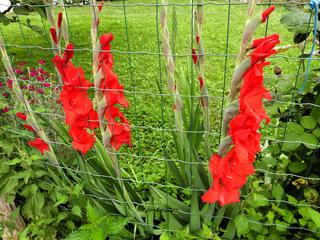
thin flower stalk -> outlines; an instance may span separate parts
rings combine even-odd
[[[115,152],[110,145],[110,141],[111,135],[106,126],[108,124],[104,120],[103,116],[106,109],[106,102],[103,93],[99,90],[100,86],[102,77],[102,72],[98,70],[99,66],[98,56],[101,49],[100,43],[98,35],[99,15],[100,11],[96,5],[96,1],[91,1],[92,5],[92,13],[91,34],[91,38],[93,50],[93,59],[92,63],[93,75],[95,91],[95,101],[96,107],[98,114],[99,126],[102,138],[103,145],[108,149],[107,153],[112,161],[112,163],[118,177],[120,176],[120,171],[119,166],[117,162]]]
[[[254,2],[252,6],[251,4],[252,11],[251,9],[248,14],[248,18],[245,26],[239,52],[237,57],[236,64],[232,77],[231,86],[229,97],[231,103],[239,92],[239,87],[241,84],[242,76],[246,70],[250,67],[250,63],[249,62],[245,60],[246,53],[248,49],[248,45],[251,43],[253,35],[257,28],[261,23],[265,23],[269,15],[275,8],[276,7],[272,6],[267,9],[261,14],[257,16],[253,17],[251,15],[254,9],[255,5]]]
[[[129,121],[125,118],[124,114],[120,111],[119,106],[127,108],[128,106],[128,102],[125,98],[123,89],[123,86],[119,83],[117,75],[113,71],[113,57],[110,51],[111,45],[111,41],[114,39],[112,33],[102,34],[99,38],[98,34],[99,14],[102,9],[102,5],[96,6],[95,1],[92,1],[92,14],[91,37],[93,49],[93,64],[92,62],[95,91],[95,102],[98,116],[100,131],[102,136],[103,144],[108,150],[108,154],[112,162],[117,175],[120,176],[120,169],[119,169],[115,153],[123,144],[131,145],[131,133]],[[119,121],[116,120],[118,117]]]
[[[178,134],[178,135],[181,139],[182,137],[183,128],[184,124],[182,116],[182,102],[180,94],[175,82],[175,66],[174,61],[171,50],[170,43],[170,39],[168,26],[167,21],[167,8],[168,2],[167,0],[163,0],[163,7],[160,14],[160,22],[162,29],[162,46],[166,62],[167,73],[169,90],[170,90],[174,97],[174,103],[173,107],[175,119],[175,123]]]
[[[27,125],[31,126],[34,131],[41,140],[45,142],[48,146],[48,149],[44,152],[44,156],[48,158],[51,163],[55,165],[59,165],[58,161],[50,143],[49,139],[43,130],[38,124],[35,117],[34,116],[33,111],[29,103],[24,97],[20,88],[19,84],[12,67],[10,60],[6,51],[2,37],[0,37],[0,48],[2,55],[2,60],[7,72],[9,76],[12,81],[12,90],[24,108],[27,115],[26,121]]]
[[[195,15],[195,38],[197,46],[197,52],[193,48],[193,54],[194,54],[193,58],[198,77],[199,85],[201,93],[201,97],[200,98],[203,111],[204,127],[205,132],[204,133],[204,140],[206,152],[210,155],[212,154],[210,148],[209,140],[210,124],[210,120],[209,99],[207,87],[205,83],[204,71],[205,67],[204,62],[204,49],[202,37],[203,17],[203,7],[200,3],[196,8]]]
[[[52,47],[55,56],[61,56],[61,42],[62,36],[65,42],[65,43],[69,43],[68,30],[68,25],[67,25],[65,9],[64,5],[62,3],[62,9],[63,10],[58,13],[57,21],[54,20],[54,9],[52,5],[52,1],[50,4],[47,0],[44,0],[44,4],[46,4],[45,11],[46,11],[47,19],[51,26],[50,28],[50,32]],[[62,84],[62,80],[60,75],[58,72],[58,79],[60,84]]]
[[[58,41],[58,36],[56,31],[57,27],[57,25],[54,19],[54,10],[52,4],[52,2],[45,0],[44,0],[44,4],[46,5],[45,9],[47,17],[47,19],[51,26],[50,29],[52,44],[54,55],[61,55],[59,43],[61,41]]]
[[[92,1],[92,13],[91,34],[91,38],[93,50],[93,62],[92,60],[93,75],[95,91],[95,100],[96,108],[98,113],[98,117],[101,135],[102,135],[103,144],[105,147],[110,145],[109,144],[110,135],[106,130],[105,132],[106,127],[106,123],[104,121],[103,116],[103,112],[104,114],[106,108],[106,104],[105,99],[102,92],[99,90],[101,82],[102,76],[102,72],[98,71],[99,63],[98,59],[99,51],[101,50],[100,43],[98,36],[99,12],[100,12],[97,6],[95,1]]]

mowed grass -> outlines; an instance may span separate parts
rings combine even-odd
[[[173,127],[168,123],[172,114],[170,110],[172,103],[168,90],[163,57],[161,53],[161,27],[157,20],[161,7],[147,5],[156,3],[146,0],[125,2],[130,5],[124,8],[121,2],[106,3],[101,13],[99,34],[112,32],[114,36],[112,47],[115,61],[114,70],[118,75],[120,81],[124,86],[131,106],[124,112],[132,124],[132,136],[133,148],[122,148],[119,160],[129,174],[141,181],[162,181],[165,176],[165,167],[162,154],[162,149],[172,150],[174,142],[168,129]],[[247,5],[232,5],[229,10],[228,5],[215,5],[209,4],[204,6],[203,40],[206,54],[205,61],[205,79],[211,99],[210,100],[212,135],[211,141],[212,147],[217,148],[221,118],[222,99],[228,95],[228,89],[245,22]],[[1,27],[9,53],[15,55],[14,62],[27,61],[31,67],[40,59],[46,59],[53,72],[53,67],[49,60],[53,57],[49,40],[49,25],[46,21],[43,25],[39,15],[33,14],[29,16],[20,16],[21,22],[25,22],[27,18],[31,18],[31,23],[45,29],[43,36],[22,25],[17,24]],[[91,17],[91,6],[67,7],[70,39],[76,49],[74,63],[84,68],[87,78],[91,80],[91,71],[92,57],[90,33]],[[186,0],[176,1],[180,5],[176,5],[177,21],[177,38],[175,43],[176,61],[176,67],[179,71],[191,66],[190,54],[191,50],[191,14],[193,9]],[[288,32],[280,23],[280,18],[287,10],[279,5],[269,20],[267,34],[279,33],[283,45],[292,44],[292,33]],[[292,58],[279,56],[271,59],[271,66],[266,69],[267,73],[271,73],[275,65],[281,66],[284,73],[295,73],[298,65],[298,50],[291,50],[283,54]],[[266,31],[266,24],[262,24],[258,30],[254,38],[263,37]],[[170,28],[172,30],[172,5],[168,9]],[[159,83],[163,88],[163,97],[159,92]],[[257,6],[258,10],[263,10],[266,6]],[[194,70],[193,80],[197,81]],[[133,4],[139,2],[144,4]]]

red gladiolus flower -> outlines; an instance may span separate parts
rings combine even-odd
[[[24,126],[24,128],[32,132],[35,132],[31,125],[26,124],[22,125]]]
[[[274,49],[275,45],[279,43],[279,35],[272,35],[265,38],[255,40],[253,43],[254,50],[250,53],[251,63],[251,67],[243,74],[243,84],[240,91],[239,104],[239,114],[232,119],[229,124],[229,130],[228,134],[232,139],[233,146],[226,155],[222,156],[215,154],[211,158],[209,167],[212,177],[213,183],[209,190],[202,196],[202,201],[210,203],[217,202],[221,205],[223,205],[239,201],[240,194],[239,190],[246,182],[247,177],[255,172],[253,164],[256,155],[260,150],[260,142],[261,134],[258,132],[262,121],[264,120],[268,123],[269,119],[265,110],[262,104],[262,100],[265,99],[271,100],[271,96],[268,90],[263,86],[263,68],[269,64],[265,59],[276,52]]]
[[[263,12],[261,18],[261,22],[264,23],[270,14],[275,10],[275,6],[273,5],[271,6]]]
[[[104,3],[102,3],[98,5],[98,11],[100,12],[102,10],[103,4]]]
[[[62,12],[59,12],[58,14],[58,18],[57,23],[59,30],[61,28],[62,18],[63,17]]]
[[[197,64],[198,60],[197,54],[195,49],[193,47],[192,49],[192,57],[194,64]]]
[[[200,41],[200,36],[198,35],[196,35],[196,41],[198,45]]]
[[[110,51],[110,43],[113,38],[112,32],[107,34],[103,34],[100,38],[101,51],[98,56],[99,64],[99,70],[101,70],[103,76],[100,84],[100,88],[106,100],[106,104],[105,117],[108,123],[108,129],[111,135],[110,143],[116,151],[124,144],[131,146],[131,135],[130,124],[123,114],[118,108],[117,105],[120,105],[124,107],[128,107],[128,102],[125,98],[123,90],[123,86],[119,82],[117,75],[112,71],[113,63],[113,57]]]
[[[204,81],[202,77],[200,75],[198,78],[200,86],[200,88],[201,90],[204,84]]]
[[[60,74],[64,85],[60,94],[60,101],[63,107],[66,117],[65,121],[70,127],[69,134],[73,140],[72,144],[73,148],[80,151],[85,155],[95,142],[95,138],[94,134],[89,134],[86,129],[92,129],[99,127],[98,116],[89,97],[87,92],[89,87],[93,85],[85,78],[83,69],[80,67],[75,67],[70,61],[74,54],[73,45],[69,43],[62,57],[56,55],[52,60]]]
[[[89,134],[85,128],[80,128],[72,126],[70,127],[69,133],[73,140],[72,145],[74,149],[78,150],[84,154],[85,154],[91,149],[95,142],[96,141],[95,138],[94,134]]]
[[[27,142],[29,143],[27,144],[31,147],[35,148],[39,150],[41,154],[44,154],[44,152],[49,150],[49,148],[48,144],[41,139],[40,138],[36,138],[35,140]]]
[[[16,116],[22,120],[26,121],[27,119],[27,117],[24,113],[18,112],[17,111]]]
[[[50,28],[50,32],[53,42],[56,44],[58,44],[58,39],[56,31],[57,30],[53,27]]]

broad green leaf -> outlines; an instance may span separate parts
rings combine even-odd
[[[100,228],[99,228],[92,226],[90,239],[95,240],[105,240],[106,237],[102,229]]]
[[[289,133],[285,135],[285,137],[284,142],[282,146],[282,150],[285,151],[290,152],[296,150],[300,145],[301,144],[299,140],[299,135],[294,134],[290,133]]]
[[[277,207],[277,211],[287,223],[291,224],[296,223],[296,219],[294,218],[293,214],[290,210],[278,208]]]
[[[320,213],[317,211],[309,207],[308,206],[307,211],[309,216],[316,225],[318,229],[319,227],[320,229]]]
[[[304,133],[304,134],[300,136],[300,141],[303,142],[303,143],[307,148],[312,149],[317,149],[319,147],[318,144],[318,139],[313,135],[309,133]]]
[[[315,128],[317,129],[314,129],[312,133],[316,138],[320,139],[320,128]]]
[[[320,125],[320,108],[317,106],[313,106],[311,111],[311,115],[316,119],[317,119],[317,120]],[[318,93],[317,97],[314,103],[316,105],[320,105],[320,93]]]
[[[76,206],[73,206],[71,211],[73,215],[77,216],[82,217],[81,210],[81,208],[79,206],[75,205]]]
[[[282,16],[282,17],[280,20],[281,23],[286,26],[287,29],[292,32],[297,33],[305,33],[308,31],[308,27],[310,23],[310,14],[305,12],[301,9],[295,8],[288,13]]]
[[[13,12],[18,15],[29,15],[30,11],[31,12],[29,8],[27,6],[23,6],[23,5],[21,6],[16,6],[13,8]]]
[[[276,228],[279,232],[283,232],[287,230],[287,227],[290,225],[287,223],[279,220],[275,220]]]
[[[272,188],[272,196],[277,200],[281,200],[284,193],[284,191],[280,184],[274,184]]]
[[[119,216],[106,216],[99,220],[99,224],[104,231],[109,235],[118,235],[124,230],[127,223],[127,219],[123,217]]]
[[[289,134],[302,135],[304,133],[304,129],[300,124],[292,122],[288,122],[287,125],[287,129],[286,129],[288,134],[291,133]]]
[[[249,204],[253,207],[259,207],[268,206],[269,204],[268,198],[267,198],[264,196],[260,194],[253,193],[247,200]]]
[[[100,217],[99,213],[96,210],[93,206],[92,207],[90,203],[88,200],[86,208],[87,212],[87,218],[89,223],[95,223]]]
[[[304,116],[300,118],[300,124],[306,129],[314,129],[316,127],[317,123],[316,119],[312,116]]]
[[[288,166],[288,167],[290,171],[290,172],[295,173],[299,173],[305,170],[307,167],[308,166],[307,163],[303,162],[291,162]]]
[[[298,204],[298,201],[292,196],[287,194],[286,197],[287,195],[287,199],[290,203],[294,204]]]
[[[249,225],[247,217],[244,215],[240,215],[236,216],[235,220],[235,224],[237,232],[237,236],[240,237],[243,235],[244,235],[248,232],[249,228]]]

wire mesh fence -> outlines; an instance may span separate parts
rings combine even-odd
[[[192,165],[201,165],[207,168],[208,162],[205,153],[200,153],[200,161],[192,162],[178,158],[175,154],[173,132],[182,132],[186,134],[208,134],[211,149],[217,150],[221,138],[223,113],[225,109],[229,87],[245,20],[248,3],[237,1],[208,1],[204,2],[188,1],[162,3],[156,0],[141,2],[119,1],[105,3],[100,19],[98,33],[113,32],[115,38],[110,51],[114,56],[114,69],[124,87],[123,91],[131,105],[123,111],[129,120],[132,133],[132,148],[124,147],[114,154],[121,170],[121,175],[116,177],[99,172],[92,168],[83,169],[74,164],[64,163],[59,166],[46,161],[42,163],[53,169],[60,169],[68,173],[73,173],[85,179],[89,177],[132,184],[134,189],[141,192],[144,200],[131,203],[137,208],[160,213],[170,212],[179,215],[187,215],[196,214],[191,211],[182,211],[174,206],[165,208],[148,199],[150,186],[158,188],[173,197],[188,199],[194,191],[204,193],[208,189],[194,188],[194,184],[184,187],[178,185],[170,173],[168,162]],[[7,26],[1,26],[0,33],[4,41],[4,45],[15,67],[22,61],[27,61],[27,74],[39,69],[48,72],[46,79],[31,78],[27,80],[17,73],[17,79],[28,99],[34,102],[33,112],[44,122],[53,121],[64,122],[65,115],[57,102],[62,86],[51,62],[54,53],[49,32],[50,24],[38,14],[32,12],[30,16],[17,14],[17,21]],[[172,122],[172,112],[168,111],[172,106],[172,98],[177,95],[168,89],[166,72],[164,54],[162,50],[162,35],[160,21],[160,11],[164,6],[168,7],[168,27],[171,32],[172,50],[171,56],[175,62],[177,75],[187,74],[191,82],[196,85],[196,72],[193,66],[191,49],[195,46],[194,33],[194,12],[199,5],[204,10],[203,35],[205,66],[204,74],[208,91],[211,114],[210,118],[211,128],[207,130],[196,131],[177,128]],[[281,153],[272,165],[262,165],[268,147],[277,146],[281,149],[284,143],[303,145],[315,151],[319,151],[319,142],[313,143],[300,139],[290,140],[286,138],[288,131],[287,122],[271,115],[271,124],[263,126],[261,139],[262,153],[257,157],[256,174],[248,179],[251,185],[257,180],[270,187],[281,179],[291,185],[297,181],[315,182],[314,186],[318,186],[319,176],[310,175],[311,169],[303,174],[291,173],[278,166],[282,164]],[[74,45],[75,56],[73,62],[84,69],[87,80],[94,81],[91,74],[92,54],[96,51],[91,47],[90,33],[91,15],[92,8],[100,4],[71,4],[62,2],[54,4],[37,4],[32,7],[54,7],[56,13],[63,8],[68,26],[69,39]],[[297,84],[305,74],[304,62],[311,58],[302,54],[309,51],[305,44],[303,49],[292,49],[271,57],[271,66],[281,66],[283,72],[294,74],[287,82],[291,87],[287,97],[275,97],[266,105],[269,112],[276,103],[279,109],[285,109],[289,114],[295,111],[295,107],[307,107],[320,108],[316,102],[299,102]],[[272,19],[268,20],[265,27],[260,27],[255,35],[265,36],[271,33],[279,33],[283,46],[292,44],[292,34],[281,25],[280,18],[288,11],[288,7],[305,5],[305,3],[293,1],[283,2],[268,2],[258,3],[257,9],[263,9],[267,6],[276,5],[277,9]],[[15,119],[15,125],[2,124],[1,130],[10,133],[13,138],[29,140],[34,137],[20,125],[14,113],[23,111],[8,89],[3,85],[2,92],[8,94],[8,116]],[[295,221],[272,221],[263,218],[259,220],[248,218],[249,223],[297,232],[310,232],[310,236],[319,237],[318,229],[305,224],[299,224]],[[292,211],[298,211],[302,207],[308,207],[319,211],[319,202],[312,203],[304,200],[302,193],[299,201],[293,201],[287,198],[275,199],[270,192],[269,198],[263,196],[259,199],[268,202],[262,207],[277,208],[284,206]],[[49,143],[55,148],[58,159],[66,159],[70,151],[70,141],[63,142],[53,129],[46,128],[46,134],[51,137]],[[80,195],[96,199],[107,204],[128,203],[127,199],[118,199],[96,191],[81,191]],[[138,222],[130,219],[129,223],[147,226],[169,232],[179,232],[171,228],[169,219],[164,226],[156,222]],[[218,208],[209,218],[213,223],[216,219],[233,222],[236,216],[218,215]],[[185,101],[197,100],[203,96],[198,90],[191,95],[182,93],[178,95]],[[241,202],[252,197],[252,192],[259,188],[246,187],[241,197]],[[269,68],[266,73],[267,85],[273,90],[273,69]],[[41,182],[67,193],[69,188],[50,182]],[[98,152],[94,147],[91,154],[81,156],[86,164]],[[311,70],[315,68],[319,58],[313,55]],[[88,88],[91,95],[95,90],[104,91],[100,87],[92,86]],[[4,75],[1,80],[4,84],[9,79],[3,69]],[[47,60],[45,65],[37,64],[40,59]],[[182,85],[181,80],[177,77],[177,86]],[[57,49],[63,52],[67,48],[62,46]],[[205,213],[197,212],[198,216],[205,217]],[[24,4],[13,4],[12,7],[20,7]],[[169,207],[170,200],[168,196],[165,200]],[[212,226],[212,232],[219,231]],[[72,211],[68,207],[64,207],[68,211]],[[259,201],[258,196],[253,201]],[[195,234],[200,238],[205,236]],[[311,30],[313,24],[309,22]],[[186,205],[190,203],[185,199]]]

